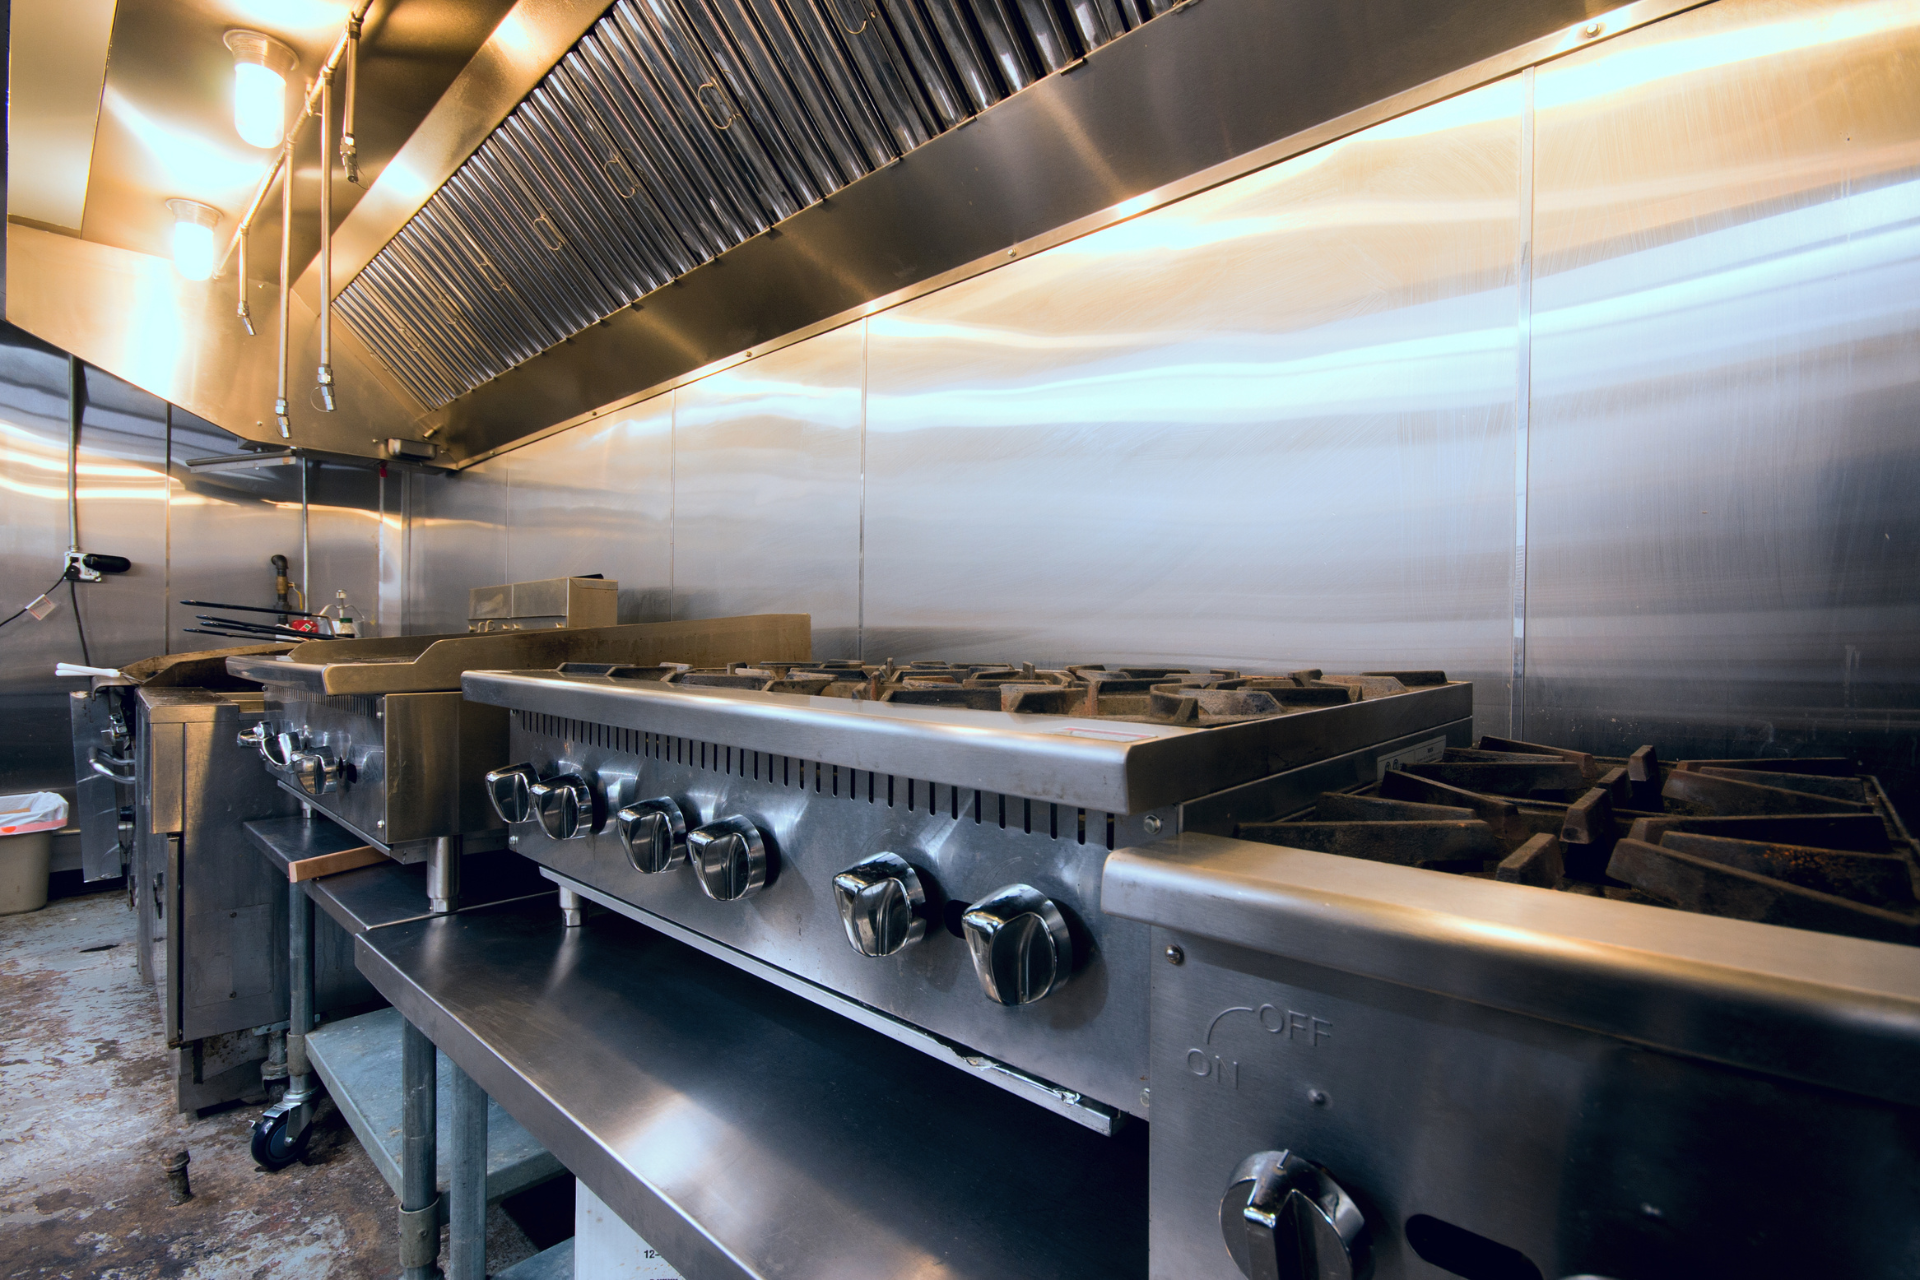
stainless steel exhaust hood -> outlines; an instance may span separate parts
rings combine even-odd
[[[1266,0],[655,0],[519,0],[336,227],[333,259],[344,356],[339,414],[293,403],[293,444],[379,457],[387,437],[431,438],[451,466],[662,389],[714,366],[1136,212],[1414,106],[1690,5],[1693,0],[1642,0],[1594,18],[1592,0],[1375,0],[1342,6]],[[242,435],[267,441],[265,380],[272,335],[245,339],[231,321],[230,284],[128,292],[135,271],[97,247],[11,227],[9,319]],[[292,348],[311,356],[318,271],[309,265],[296,281]],[[155,360],[153,296],[173,320],[169,362]]]
[[[398,225],[340,297],[341,312],[421,403],[456,463],[661,388],[716,363],[993,261],[1073,226],[1173,198],[1172,184],[1293,138],[1302,146],[1324,139],[1308,131],[1404,94],[1426,100],[1687,6],[1654,0],[1594,18],[1587,0],[1505,0],[1465,7],[1438,0],[1384,0],[1342,7],[1241,0],[678,0],[618,0],[553,66],[404,226]]]

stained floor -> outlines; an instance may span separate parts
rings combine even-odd
[[[183,1277],[199,1280],[339,1280],[398,1274],[394,1200],[389,1189],[333,1107],[325,1107],[304,1162],[270,1175],[259,1170],[249,1155],[249,1130],[259,1108],[245,1105],[200,1118],[174,1111],[156,994],[138,978],[133,937],[134,919],[120,893],[57,900],[41,911],[0,918],[0,1277],[120,1280]],[[525,1234],[497,1208],[489,1221],[489,1271],[495,1271],[534,1251]],[[183,1147],[191,1153],[192,1201],[170,1205],[162,1160]]]

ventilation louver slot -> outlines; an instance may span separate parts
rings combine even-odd
[[[641,298],[1172,6],[1152,0],[618,0],[338,297],[339,310],[424,405],[437,408]]]

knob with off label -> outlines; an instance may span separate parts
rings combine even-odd
[[[488,796],[497,814],[509,825],[529,821],[534,817],[531,788],[539,782],[539,775],[531,763],[520,763],[493,770],[484,775]]]
[[[735,900],[759,891],[769,881],[771,857],[760,832],[749,819],[733,817],[711,823],[688,833],[687,850],[701,889],[710,898],[720,901]]]
[[[1364,1280],[1372,1268],[1364,1218],[1356,1204],[1322,1167],[1288,1151],[1263,1151],[1241,1162],[1221,1203],[1221,1230],[1230,1254],[1242,1273],[1252,1280]]]
[[[632,865],[643,874],[658,874],[676,867],[686,858],[688,834],[684,813],[672,797],[659,797],[633,803],[620,809],[615,817],[618,834]]]
[[[870,957],[887,957],[922,938],[926,930],[926,896],[915,869],[897,854],[882,851],[833,877],[832,888],[848,940],[856,951]]]
[[[587,837],[593,824],[593,802],[591,792],[585,780],[577,774],[566,774],[537,781],[528,788],[531,802],[547,835],[556,841]]]
[[[997,890],[972,905],[962,917],[962,926],[977,976],[988,998],[1009,1007],[1041,1000],[1066,982],[1072,967],[1072,943],[1063,917],[1057,906],[1034,887],[1015,883]]]

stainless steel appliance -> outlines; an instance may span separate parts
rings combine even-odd
[[[273,1033],[285,1025],[289,1000],[287,884],[256,852],[243,829],[246,821],[295,813],[299,806],[256,766],[237,738],[267,715],[259,691],[214,690],[195,687],[142,687],[135,697],[131,874],[143,974],[158,982],[178,1107],[191,1111],[258,1092]],[[314,932],[314,1007],[338,1014],[379,999],[354,968],[351,939],[332,921],[321,921]]]
[[[482,633],[531,629],[594,628],[617,625],[619,582],[605,578],[565,577],[472,588],[469,592],[468,631]]]
[[[1920,916],[1915,845],[1875,782],[1841,759],[1688,760],[1664,766],[1651,745],[1615,760],[1556,745],[1484,737],[1355,789],[1272,789],[1256,807],[1188,806],[1179,838],[1114,854],[1102,879],[1105,910],[1152,926],[1153,1276],[1194,1280],[1302,1274],[1469,1277],[1910,1274],[1920,1257],[1920,1075],[1920,948]],[[1776,1160],[1784,1150],[1812,1177],[1796,1181],[1792,1212],[1780,1212]]]
[[[267,718],[246,734],[277,784],[402,863],[430,861],[429,896],[443,907],[457,897],[458,855],[463,840],[474,847],[497,847],[505,832],[485,798],[480,776],[506,754],[506,715],[500,710],[461,699],[460,675],[470,667],[575,660],[609,662],[726,661],[743,652],[776,652],[789,659],[805,658],[811,643],[806,615],[759,615],[754,617],[594,628],[530,630],[491,634],[309,642],[275,658],[232,658],[229,671],[266,687]]]
[[[256,687],[232,676],[225,669],[226,656],[283,652],[285,645],[259,645],[240,648],[161,655],[125,664],[117,677],[94,676],[86,690],[74,690],[69,696],[76,797],[73,815],[81,833],[83,879],[90,882],[122,876],[132,858],[137,832],[133,819],[136,785],[135,733],[140,719],[134,698],[138,688],[177,688],[250,689]]]
[[[1101,885],[1103,910],[1151,928],[1151,1274],[1158,1280],[1229,1280],[1246,1276],[1481,1278],[1914,1275],[1920,1254],[1920,949],[1191,832],[1108,857]]]
[[[1125,1113],[1146,1114],[1146,933],[1101,908],[1098,874],[1109,851],[1177,828],[1179,806],[1206,796],[1257,791],[1303,769],[1345,785],[1372,780],[1393,760],[1433,756],[1470,733],[1470,687],[1433,672],[1370,676],[1244,676],[1231,671],[917,663],[907,667],[767,662],[707,670],[573,665],[554,671],[470,671],[462,682],[470,701],[512,710],[511,753],[487,779],[516,846],[571,893],[594,900],[1099,1130],[1111,1130]]]

